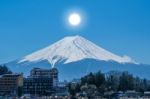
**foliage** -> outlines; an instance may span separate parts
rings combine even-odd
[[[0,75],[7,74],[11,74],[12,72],[6,67],[8,66],[2,65],[0,65]]]
[[[125,72],[111,71],[111,72],[106,74],[102,73],[100,71],[96,73],[89,73],[89,74],[85,76],[80,79],[81,82],[79,83],[80,82],[74,83],[70,82],[69,85],[69,90],[70,94],[74,95],[79,92],[86,92],[88,94],[95,93],[93,92],[98,92],[102,94],[105,92],[111,91],[115,92],[120,91],[124,91],[124,92],[128,90],[134,90],[140,92],[149,91],[150,89],[150,83],[149,81],[145,79],[141,79],[138,77],[133,77],[133,75],[127,72]]]

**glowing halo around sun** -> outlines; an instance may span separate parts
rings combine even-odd
[[[86,29],[84,28],[88,25],[87,20],[88,15],[81,9],[77,8],[69,8],[71,9],[67,9],[67,10],[63,12],[63,15],[62,20],[64,24],[64,26],[67,30],[72,31],[69,33],[74,33],[78,31],[80,31],[84,29]]]
[[[77,13],[71,13],[68,18],[68,21],[70,25],[75,26],[79,26],[81,22],[81,16]]]

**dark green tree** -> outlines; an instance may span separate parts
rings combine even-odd
[[[89,73],[91,74],[87,75],[87,84],[95,84],[95,78],[93,73]]]
[[[11,74],[12,72],[6,67],[8,66],[2,65],[0,65],[0,75],[7,74]]]
[[[105,84],[105,78],[104,73],[103,75],[100,71],[96,73],[94,78],[95,82],[95,84],[98,88],[102,85]]]
[[[134,89],[134,79],[132,75],[127,72],[123,72],[120,78],[119,89],[119,90],[123,91],[132,90]]]

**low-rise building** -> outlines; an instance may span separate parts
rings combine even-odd
[[[57,87],[56,90],[55,95],[58,96],[68,96],[69,95],[68,91],[67,82],[59,82]]]
[[[24,94],[29,94],[38,96],[49,95],[55,92],[55,89],[53,89],[57,86],[58,80],[58,73],[57,69],[53,68],[51,69],[47,69],[35,68],[31,70],[30,75],[30,76],[24,79]]]
[[[149,97],[150,99],[150,91],[145,91],[143,97],[148,99]]]
[[[129,90],[127,91],[126,91],[124,96],[130,98],[139,98],[141,95],[142,94],[133,90]]]
[[[47,95],[53,93],[52,78],[43,77],[39,77],[37,78],[25,78],[24,81],[24,89],[23,87],[24,91],[24,94],[29,94],[37,96]]]
[[[0,94],[5,95],[18,95],[20,90],[23,86],[23,74],[5,74],[1,76],[0,79]]]
[[[53,80],[53,87],[57,87],[58,85],[59,80],[58,79],[58,73],[59,73],[57,69],[56,68],[52,68],[51,70],[50,68],[50,74]]]

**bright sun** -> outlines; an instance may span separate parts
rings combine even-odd
[[[81,21],[81,19],[80,15],[76,13],[73,13],[69,15],[68,20],[71,25],[76,26],[80,25]]]

